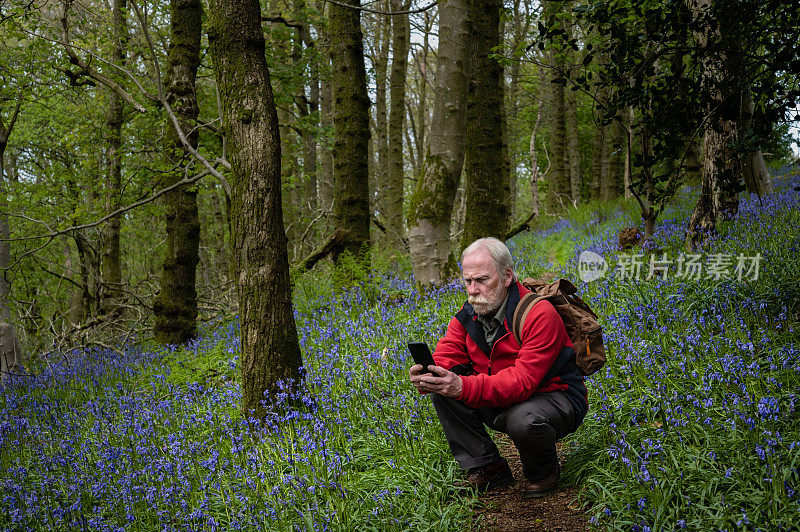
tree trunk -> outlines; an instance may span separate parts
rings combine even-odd
[[[375,87],[374,128],[375,133],[370,139],[374,153],[377,157],[370,156],[369,161],[374,164],[370,176],[370,194],[371,212],[380,211],[385,218],[387,209],[385,191],[387,187],[389,149],[388,132],[387,92],[389,55],[392,33],[392,24],[391,17],[384,15],[376,15],[376,28],[375,45],[373,56]],[[380,10],[385,11],[388,5],[388,1],[382,1],[377,4]]]
[[[265,42],[260,20],[260,6],[256,0],[212,0],[209,21],[209,47],[223,106],[223,127],[228,140],[231,169],[233,236],[233,251],[237,267],[237,282],[241,329],[242,407],[244,415],[264,419],[268,410],[262,401],[275,402],[281,389],[280,382],[289,379],[296,383],[300,380],[301,356],[292,308],[287,247],[281,212],[280,151],[277,117],[265,55]]]
[[[626,108],[625,127],[625,163],[623,179],[624,198],[628,199],[632,197],[632,194],[630,189],[632,174],[632,155],[634,138],[633,133],[634,112],[633,107]]]
[[[542,115],[542,109],[543,105],[541,101],[537,108],[537,112],[536,121],[531,132],[529,147],[529,153],[531,168],[531,182],[532,211],[537,218],[540,213],[540,205],[538,183],[540,174],[538,167],[538,160],[536,148],[536,138]]]
[[[559,84],[551,83],[549,100],[550,108],[549,139],[551,168],[548,174],[547,208],[549,212],[556,212],[565,208],[570,197],[570,183],[565,163],[566,153],[566,135],[564,105],[564,87]]]
[[[230,243],[228,232],[225,230],[230,228],[229,219],[226,215],[227,209],[222,209],[227,199],[226,195],[222,187],[215,185],[210,192],[212,196],[211,201],[213,208],[213,235],[212,240],[214,248],[215,269],[218,271],[219,281],[225,291],[225,285],[229,282],[230,264],[228,254]]]
[[[302,190],[300,197],[300,219],[305,227],[301,228],[301,241],[297,242],[298,256],[301,256],[314,247],[316,228],[312,221],[317,217],[317,141],[314,133],[318,128],[318,114],[320,98],[319,72],[317,62],[312,62],[309,67],[308,89],[304,86],[295,99],[299,119],[298,124],[303,147],[301,178],[297,188]],[[302,61],[303,46],[310,50],[315,50],[316,44],[312,38],[310,26],[307,22],[302,22],[296,32],[293,56],[298,64]],[[293,5],[294,18],[298,21],[303,20],[307,8],[304,0],[294,0]]]
[[[704,161],[702,169],[702,190],[688,227],[688,245],[693,246],[704,240],[707,235],[714,232],[717,220],[733,218],[738,210],[738,197],[743,179],[742,161],[736,147],[742,142],[739,122],[742,112],[742,99],[745,93],[739,81],[739,73],[743,71],[744,56],[739,31],[734,27],[729,27],[731,21],[729,16],[717,17],[713,0],[689,0],[689,8],[705,27],[705,31],[696,33],[696,37],[703,47],[705,54],[701,59],[702,73],[701,83],[708,99],[706,110],[709,124],[704,141]],[[705,194],[712,196],[710,202]]]
[[[332,223],[334,194],[333,171],[334,166],[333,151],[330,145],[329,138],[325,140],[321,153],[320,171],[318,179],[318,195],[317,202],[320,209],[325,213],[326,223],[322,225],[326,233],[331,229]],[[321,86],[321,101],[320,105],[321,119],[321,129],[326,132],[331,130],[333,126],[333,94],[330,81],[324,81]]]
[[[428,150],[421,175],[410,201],[408,222],[411,257],[416,282],[423,286],[439,285],[454,272],[455,264],[451,257],[450,226],[453,204],[463,165],[468,75],[468,8],[466,0],[445,0],[440,6],[438,65],[436,76],[436,95]]]
[[[200,225],[198,217],[197,187],[185,185],[165,194],[166,220],[165,258],[163,263],[160,290],[154,301],[153,309],[155,316],[154,336],[157,342],[164,344],[182,344],[195,337],[197,313],[196,272],[199,256]],[[199,112],[196,93],[196,75],[200,60],[200,45],[202,25],[202,5],[200,0],[171,0],[171,33],[167,59],[165,90],[166,99],[178,119],[181,129],[187,136],[193,147],[197,146],[197,117]],[[175,169],[166,175],[164,185],[169,186],[181,180],[192,167],[192,156],[184,147],[171,121],[167,118],[165,151],[168,165]]]
[[[772,177],[765,163],[761,149],[753,150],[747,152],[742,162],[744,179],[749,192],[758,194],[759,196],[774,193],[774,186],[772,181]]]
[[[577,112],[578,104],[576,91],[568,90],[565,93],[565,117],[567,125],[567,167],[569,174],[570,194],[572,202],[576,205],[580,203],[581,189],[581,179],[580,170],[581,164],[579,146],[579,136]]]
[[[626,133],[621,124],[614,120],[605,130],[611,134],[607,140],[607,146],[608,153],[606,163],[606,171],[602,186],[602,198],[605,202],[611,200],[619,196],[624,177],[625,167],[626,139],[625,138]]]
[[[506,102],[506,126],[504,134],[509,166],[509,219],[515,219],[517,211],[517,161],[519,156],[516,144],[520,131],[518,120],[519,103],[518,90],[522,62],[518,57],[518,48],[527,37],[531,18],[520,10],[521,0],[514,0],[508,21],[501,21],[501,36],[505,34],[503,26],[507,24],[511,37],[510,46],[506,49],[505,54],[513,58],[510,65],[508,83],[505,88]]]
[[[11,118],[6,126],[0,113],[0,384],[6,379],[9,373],[19,373],[23,367],[23,353],[15,330],[11,323],[11,314],[9,305],[10,293],[7,271],[11,260],[10,229],[7,214],[8,210],[7,183],[5,175],[5,154],[9,138],[19,113],[22,99],[22,95],[20,95]]]
[[[466,210],[461,242],[462,249],[478,238],[489,236],[503,238],[507,230],[509,218],[508,203],[509,186],[506,174],[501,170],[505,162],[503,155],[502,120],[504,102],[503,83],[503,71],[497,59],[492,56],[492,50],[500,45],[499,21],[502,2],[498,0],[470,0],[469,5],[471,61],[467,116],[465,166],[465,182]]]
[[[748,149],[744,155],[742,163],[743,176],[747,189],[750,193],[754,193],[760,196],[773,193],[774,189],[772,178],[765,164],[762,153],[760,149]],[[747,90],[747,95],[741,98],[741,108],[738,127],[739,131],[746,131],[750,128],[752,121],[752,115],[754,111],[754,104],[751,92]]]
[[[117,316],[120,312],[119,301],[122,277],[121,266],[120,235],[121,231],[122,215],[118,215],[111,218],[106,225],[102,237],[100,309],[101,314]],[[124,121],[124,104],[121,96],[113,90],[110,94],[110,105],[107,117],[108,137],[106,160],[107,168],[105,198],[105,208],[108,213],[120,208],[122,191],[121,175],[122,171],[122,128]],[[114,46],[112,62],[125,69],[126,64],[128,32],[126,13],[127,13],[127,0],[114,0],[112,9]]]
[[[295,149],[298,144],[289,125],[293,119],[292,114],[283,108],[278,108],[279,135],[281,142],[281,151],[282,157],[281,164],[282,210],[285,231],[288,241],[287,249],[290,263],[297,259],[299,239],[301,234],[300,226],[302,222],[298,199],[299,195],[297,189],[300,184],[300,172]]]
[[[434,19],[427,10],[424,14],[424,33],[421,47],[414,57],[417,64],[418,97],[417,106],[417,125],[414,129],[414,145],[417,157],[414,161],[414,176],[418,177],[421,173],[420,169],[423,165],[426,149],[428,118],[427,94],[429,71],[428,55],[430,50],[429,33],[433,28]],[[413,118],[410,106],[408,112],[410,118]],[[409,119],[413,128],[414,120]]]
[[[367,91],[362,34],[360,24],[360,10],[335,4],[329,7],[330,52],[333,69],[331,77],[334,105],[334,198],[333,215],[335,227],[345,229],[348,233],[341,245],[332,251],[332,257],[336,262],[343,251],[358,255],[367,250],[370,243],[370,209],[368,193],[369,182],[368,165],[369,117],[369,100]],[[348,0],[348,4],[358,7],[361,0]]]
[[[405,113],[405,104],[407,61],[410,31],[409,14],[392,15],[392,66],[390,78],[390,106],[389,117],[387,185],[384,191],[384,213],[386,220],[387,236],[392,247],[399,250],[403,248],[402,240],[404,235],[403,220],[404,178],[403,149],[403,128]],[[398,0],[391,0],[392,11],[404,11],[411,4]]]
[[[607,141],[606,134],[608,127],[598,122],[595,136],[593,141],[592,178],[589,191],[589,197],[593,200],[601,200],[602,186],[605,178],[604,173],[606,169],[607,149]]]
[[[548,78],[549,133],[549,155],[551,166],[548,175],[548,183],[546,207],[549,212],[554,212],[565,209],[571,195],[569,176],[566,165],[566,127],[564,86],[559,83],[552,83]],[[564,70],[564,51],[562,42],[552,42],[547,51],[547,61],[552,70],[551,78],[561,77]],[[542,2],[544,14],[552,14],[562,8],[563,4],[550,0],[546,0]]]
[[[713,198],[714,180],[717,171],[715,167],[716,159],[706,156],[701,171],[701,191],[688,225],[687,246],[689,251],[702,242],[709,235],[715,232],[717,216]],[[710,130],[706,135],[704,142],[704,148],[707,154],[720,148],[717,144],[725,140]]]

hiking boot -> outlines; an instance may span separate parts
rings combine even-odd
[[[513,474],[505,458],[501,459],[486,465],[469,470],[467,480],[470,486],[480,492],[487,491],[511,485],[514,481]]]
[[[543,497],[556,489],[560,475],[560,468],[557,462],[552,469],[547,474],[544,478],[534,481],[527,479],[525,484],[523,487],[523,497],[527,499]]]

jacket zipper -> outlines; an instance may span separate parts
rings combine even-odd
[[[492,375],[492,356],[494,351],[494,347],[502,340],[511,333],[507,328],[504,319],[504,323],[503,325],[506,331],[504,335],[498,338],[493,344],[490,349],[488,364],[488,375]]]

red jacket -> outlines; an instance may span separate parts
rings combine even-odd
[[[562,320],[551,303],[543,300],[537,303],[528,314],[521,331],[522,345],[517,342],[510,330],[514,311],[521,297],[530,291],[516,281],[509,286],[509,295],[504,323],[505,330],[491,346],[487,344],[482,327],[471,305],[467,302],[449,323],[445,337],[438,342],[434,355],[436,364],[461,375],[463,388],[458,400],[471,407],[505,407],[524,401],[534,393],[564,391],[575,406],[581,419],[588,409],[587,394],[583,378],[575,363],[575,353]]]

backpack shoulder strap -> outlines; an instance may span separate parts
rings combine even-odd
[[[536,293],[532,291],[524,295],[520,300],[514,311],[512,322],[512,332],[518,344],[522,345],[521,337],[522,327],[526,320],[528,315],[535,304],[547,296],[540,296]]]

